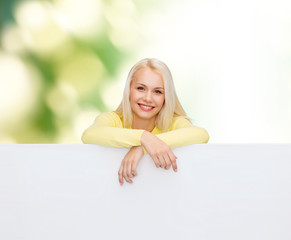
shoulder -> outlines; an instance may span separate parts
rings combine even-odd
[[[195,127],[188,118],[184,117],[175,117],[172,122],[169,128],[169,132],[170,131],[181,128],[191,127]]]
[[[118,114],[114,112],[104,112],[106,113],[102,113],[97,116],[94,122],[94,124],[98,124],[111,126],[118,127],[122,127],[122,121]]]

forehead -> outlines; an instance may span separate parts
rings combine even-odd
[[[164,85],[162,77],[159,73],[155,72],[149,68],[147,66],[136,71],[134,75],[133,74],[132,82],[133,84],[137,84],[140,83],[146,85],[146,86],[155,88],[160,87],[164,87]]]

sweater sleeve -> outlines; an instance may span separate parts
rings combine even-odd
[[[112,112],[107,113],[103,113],[98,116],[95,120],[92,126],[91,126],[83,133],[82,138],[82,142],[86,144],[96,144],[111,147],[120,147],[120,148],[124,147],[129,148],[133,146],[137,146],[141,145],[140,139],[144,130],[132,129],[127,129],[122,127],[121,121],[117,114]]]
[[[185,118],[177,118],[173,123],[170,129],[170,131],[156,135],[156,136],[167,144],[168,144],[170,148],[180,147],[181,146],[193,144],[207,143],[209,139],[209,135],[207,131],[205,129],[198,127],[194,125],[188,120]]]

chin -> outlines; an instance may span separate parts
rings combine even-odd
[[[140,119],[149,120],[156,117],[156,115],[150,115],[140,114],[138,115],[137,115]]]
[[[156,117],[158,115],[157,113],[153,113],[141,112],[139,111],[135,113],[138,118],[145,120],[149,120]]]

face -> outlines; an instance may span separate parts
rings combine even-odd
[[[136,121],[145,120],[150,120],[154,121],[163,106],[165,98],[164,84],[161,75],[153,71],[149,68],[145,67],[138,70],[134,75],[131,83],[130,90],[130,103],[133,115],[133,119]]]

